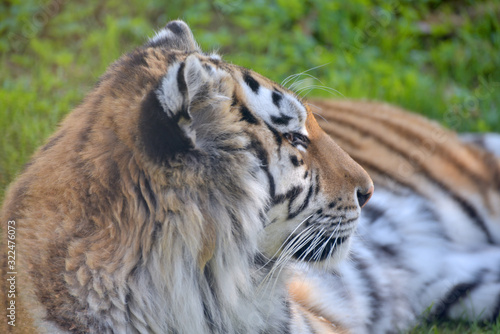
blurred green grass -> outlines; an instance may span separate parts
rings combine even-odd
[[[311,91],[310,96],[365,98],[389,101],[428,116],[457,131],[500,131],[500,2],[495,0],[479,1],[466,0],[376,1],[280,0],[270,1],[218,0],[206,1],[178,0],[168,1],[152,0],[144,4],[141,0],[78,1],[58,0],[46,1],[24,0],[0,1],[0,178],[0,201],[5,189],[33,153],[54,130],[61,118],[79,103],[111,62],[142,43],[169,20],[179,18],[187,20],[203,50],[217,50],[229,61],[252,69],[280,83],[289,75],[310,70],[293,84],[296,90],[316,85],[334,88],[338,93],[320,88]],[[415,329],[415,333],[449,333],[444,325],[429,324]],[[469,333],[479,333],[472,326]]]

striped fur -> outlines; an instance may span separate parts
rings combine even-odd
[[[376,190],[372,199],[363,211],[357,237],[353,242],[350,258],[326,273],[301,266],[296,269],[296,276],[290,285],[291,293],[302,306],[313,313],[354,333],[399,333],[410,329],[421,319],[449,319],[496,320],[500,309],[500,160],[498,156],[499,136],[494,134],[482,135],[465,135],[461,138],[426,119],[389,105],[375,102],[318,100],[309,102],[311,108],[319,117],[321,126],[344,149],[369,172],[374,181]]]
[[[254,72],[223,62],[219,56],[202,54],[185,22],[172,21],[143,47],[124,56],[112,65],[82,103],[62,123],[57,131],[38,152],[8,192],[1,214],[1,222],[15,221],[17,246],[17,327],[5,323],[8,298],[2,294],[2,319],[0,332],[91,333],[277,333],[338,331],[333,325],[295,302],[287,290],[291,263],[300,262],[329,267],[346,257],[361,209],[371,195],[374,187],[367,173],[342,150],[320,129],[310,110],[295,94]],[[7,259],[2,251],[2,278],[9,271]],[[0,293],[7,291],[7,280],[1,280]],[[2,249],[6,244],[7,234],[3,232]]]

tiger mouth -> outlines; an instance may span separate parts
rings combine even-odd
[[[330,238],[328,237],[319,237],[309,241],[300,246],[293,254],[292,257],[298,260],[312,262],[322,261],[332,256],[335,252],[349,237],[349,235],[346,236]]]

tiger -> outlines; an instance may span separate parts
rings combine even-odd
[[[373,193],[373,182],[365,170],[342,150],[319,126],[308,106],[293,92],[250,70],[223,61],[218,54],[202,52],[186,22],[175,20],[170,22],[145,44],[113,63],[80,105],[64,119],[55,133],[36,153],[7,193],[1,215],[3,224],[2,249],[15,244],[15,265],[6,255],[2,260],[2,333],[278,333],[301,332],[311,320],[318,332],[335,333],[335,326],[295,302],[288,291],[289,261],[309,262],[332,267],[347,256],[361,210]],[[15,297],[4,296],[13,283],[4,277],[14,277]],[[15,233],[14,243],[7,237]],[[13,301],[16,310],[8,309]]]
[[[419,116],[384,103],[362,101],[306,100],[292,91],[248,69],[224,62],[218,54],[202,52],[186,23],[178,20],[169,23],[145,44],[112,64],[80,106],[70,113],[10,187],[2,209],[2,249],[8,244],[8,230],[15,230],[16,274],[15,326],[9,325],[9,282],[2,279],[2,332],[53,333],[397,333],[406,331],[423,319],[495,320],[499,312],[500,212],[500,138],[494,134],[459,136]],[[2,278],[9,275],[9,260],[2,254]]]

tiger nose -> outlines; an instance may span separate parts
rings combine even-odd
[[[374,190],[374,186],[372,184],[369,188],[361,189],[358,188],[356,194],[358,201],[359,204],[361,208],[364,207],[369,200],[373,194]]]

